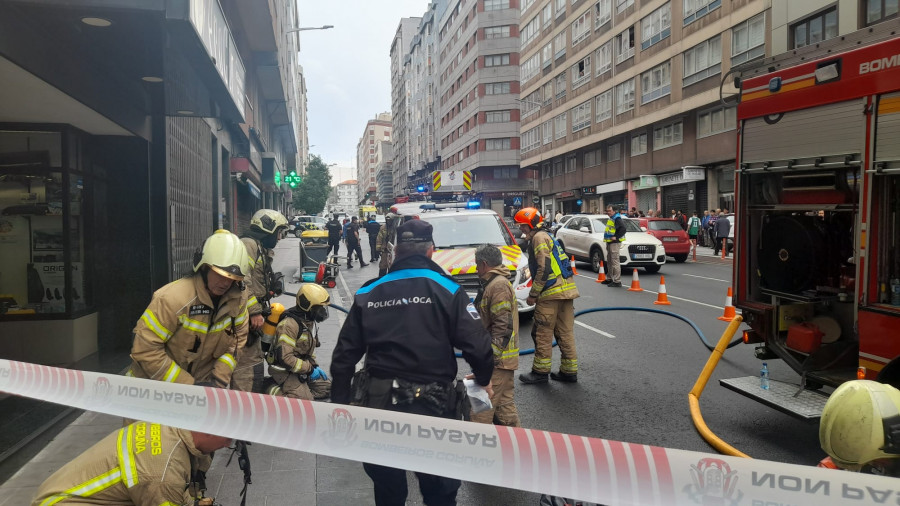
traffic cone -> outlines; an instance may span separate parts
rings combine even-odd
[[[727,295],[726,299],[726,303],[723,316],[717,318],[720,320],[729,322],[734,319],[736,315],[732,300],[733,296],[732,288],[728,287]]]
[[[664,276],[661,276],[658,294],[658,299],[653,304],[660,305],[671,305],[671,303],[667,297],[667,292],[665,284]]]
[[[640,285],[637,269],[633,269],[632,281],[631,286],[628,290],[633,291],[639,292],[643,290]]]
[[[603,261],[601,260],[599,264],[599,269],[598,276],[596,281],[597,283],[601,283],[607,279],[605,273]]]
[[[573,254],[571,257],[571,266],[573,273],[573,275],[578,275],[575,262],[575,258]]]

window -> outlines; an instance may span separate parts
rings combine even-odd
[[[540,32],[540,16],[536,16],[524,26],[520,35],[521,39],[521,47],[523,48],[533,41]]]
[[[642,104],[644,104],[670,94],[671,83],[670,62],[666,62],[641,74],[642,88]]]
[[[551,80],[546,83],[542,86],[543,100],[544,98],[543,105],[545,106],[551,104],[553,97],[554,99],[553,88],[554,82],[555,81]]]
[[[728,108],[719,107],[698,112],[698,130],[697,137],[701,138],[736,129],[736,110],[733,106]]]
[[[612,66],[612,55],[613,41],[610,40],[598,49],[596,53],[596,73],[598,76],[610,70]]]
[[[555,0],[555,4],[556,16],[558,17],[566,13],[566,0]]]
[[[595,150],[585,152],[584,157],[584,167],[590,167],[598,165],[601,163],[601,152],[600,148]]]
[[[619,64],[626,60],[634,55],[634,29],[633,26],[616,36],[616,42],[617,51],[616,55],[616,63]]]
[[[683,12],[684,18],[684,26],[704,16],[721,5],[721,0],[684,0],[684,8]]]
[[[521,109],[523,118],[528,117],[538,111],[541,105],[541,89],[538,89],[527,96],[521,101],[522,105]]]
[[[526,11],[534,4],[534,0],[523,0],[521,4],[520,11],[524,13]]]
[[[485,28],[484,33],[486,39],[506,38],[510,37],[510,26],[497,26],[495,27],[489,27]]]
[[[626,10],[629,7],[634,4],[634,0],[616,0],[616,14],[619,14]]]
[[[591,57],[589,55],[571,67],[572,83],[573,90],[579,86],[590,81],[591,75]]]
[[[485,84],[485,95],[510,94],[510,82],[502,82],[500,83],[489,83]]]
[[[509,0],[484,0],[484,10],[487,11],[507,9],[509,8]]]
[[[571,173],[576,171],[576,156],[570,156],[566,158],[565,171],[567,173]]]
[[[542,14],[542,18],[543,26],[546,27],[549,25],[552,20],[552,4],[548,2],[543,9]]]
[[[571,38],[573,47],[589,37],[591,28],[591,11],[585,11],[582,15],[575,19],[571,25]]]
[[[488,55],[484,57],[484,66],[487,67],[509,65],[509,54],[502,54],[500,55]]]
[[[554,123],[555,139],[556,140],[566,137],[567,127],[567,115],[565,112],[553,118]]]
[[[547,68],[552,64],[553,58],[552,42],[546,44],[542,49],[541,54],[542,52],[542,68]]]
[[[838,35],[838,25],[836,8],[832,8],[828,10],[806,19],[792,26],[791,31],[793,39],[793,48],[797,48],[817,43],[834,37]]]
[[[684,73],[683,86],[687,86],[694,83],[721,72],[721,34],[709,39],[690,49],[684,53]]]
[[[591,101],[589,100],[572,108],[572,131],[573,133],[589,127],[591,123]]]
[[[520,76],[521,82],[524,83],[536,76],[540,71],[540,64],[541,54],[536,53],[529,58],[521,65],[520,70],[521,75]]]
[[[485,146],[485,151],[502,150],[507,150],[511,149],[511,138],[498,138],[496,139],[486,139]]]
[[[561,159],[559,160],[555,160],[553,164],[553,176],[558,176],[562,175],[562,161]]]
[[[594,25],[595,29],[599,28],[611,20],[612,11],[611,4],[612,0],[599,0],[595,5],[595,20]]]
[[[667,2],[665,5],[643,18],[641,22],[642,34],[642,51],[670,36],[671,18],[671,3]]]
[[[595,103],[594,107],[595,111],[595,122],[599,123],[612,117],[612,90],[609,90],[595,97]]]
[[[632,135],[631,140],[631,156],[635,156],[647,153],[647,132],[644,133],[636,134]]]
[[[550,144],[552,141],[553,131],[551,119],[541,124],[542,131],[543,144]]]
[[[542,165],[542,179],[548,179],[552,176],[551,167],[550,163],[546,163]]]
[[[563,31],[555,36],[553,43],[555,52],[554,59],[558,59],[566,54],[566,33],[567,32]]]
[[[866,25],[870,25],[876,23],[892,18],[897,17],[898,11],[898,0],[865,0],[866,10]]]
[[[732,65],[736,65],[765,55],[765,14],[764,12],[732,28]]]
[[[540,127],[535,127],[521,134],[521,153],[525,153],[540,147],[541,143],[540,132]]]
[[[621,157],[621,144],[619,143],[608,145],[607,150],[607,162],[618,161]]]
[[[565,97],[567,89],[566,88],[566,72],[563,72],[555,77],[555,81],[556,93],[555,98],[558,99]]]
[[[616,114],[621,114],[634,108],[635,95],[634,84],[634,79],[630,79],[616,86]]]
[[[677,121],[677,122],[655,127],[654,130],[654,151],[668,147],[681,144],[682,142],[682,121]]]
[[[510,122],[511,114],[509,110],[504,111],[492,111],[486,112],[485,121],[487,123],[499,123]]]

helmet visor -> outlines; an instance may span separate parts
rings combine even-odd
[[[220,275],[235,281],[241,281],[244,277],[239,267],[235,265],[224,267],[210,265],[210,269]]]

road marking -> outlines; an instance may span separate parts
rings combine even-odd
[[[725,307],[705,303],[689,299],[677,297],[678,296],[673,296],[667,293],[667,299],[673,299],[692,303],[712,308],[719,309],[724,311]],[[651,290],[645,289],[643,291],[655,294],[659,293]],[[740,310],[738,308],[737,313],[740,314]]]
[[[583,323],[579,321],[575,320],[575,324],[597,333],[606,337],[613,339],[615,338],[615,336],[596,328]]]
[[[729,280],[724,280],[716,278],[707,277],[689,274],[681,274],[682,276],[686,276],[698,278],[702,279],[718,281],[728,283],[731,281]]]

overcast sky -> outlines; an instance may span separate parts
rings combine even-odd
[[[356,166],[356,146],[365,129],[366,122],[382,112],[391,112],[390,44],[402,17],[421,17],[428,7],[428,0],[298,0],[301,27],[334,25],[334,29],[299,32],[301,49],[299,60],[304,69],[307,85],[309,143],[313,146],[309,152],[322,157],[326,164],[336,163],[344,167]],[[333,173],[333,178],[356,179],[356,174],[344,168],[340,175]]]

